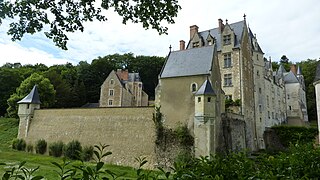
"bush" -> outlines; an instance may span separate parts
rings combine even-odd
[[[92,146],[86,146],[83,148],[82,155],[82,159],[85,161],[90,161],[92,159],[94,151],[94,147]]]
[[[289,147],[290,144],[305,143],[313,143],[317,134],[318,134],[318,129],[313,127],[307,128],[308,127],[289,126],[275,126],[271,128],[274,129],[276,133],[280,139],[281,143],[286,147]]]
[[[46,152],[47,148],[47,142],[43,139],[41,139],[37,141],[36,144],[36,153],[40,154],[44,154]]]
[[[28,152],[32,153],[33,151],[33,145],[32,144],[28,144],[27,147],[27,152]]]
[[[64,143],[61,141],[57,141],[59,142],[55,142],[49,145],[49,155],[56,157],[58,157],[62,156],[63,152]]]
[[[15,149],[19,151],[25,151],[26,147],[26,143],[24,139],[14,139],[12,143],[12,148]]]
[[[70,142],[65,146],[64,146],[63,150],[64,156],[65,156],[70,159],[75,160],[80,160],[81,158],[82,147],[80,142],[76,140],[74,140]]]

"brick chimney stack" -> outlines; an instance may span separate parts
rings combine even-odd
[[[117,72],[116,73],[120,80],[122,80],[127,81],[128,79],[128,73],[129,75],[128,70],[128,69],[123,70],[121,69],[117,69]]]
[[[297,72],[297,69],[295,64],[292,64],[290,67],[290,71],[292,71],[296,76]]]
[[[223,20],[219,18],[218,20],[219,26],[219,31],[221,34],[224,28]]]
[[[185,50],[185,41],[184,40],[180,40],[180,50]]]
[[[190,39],[192,39],[195,33],[198,33],[198,26],[197,25],[194,25],[190,26]]]

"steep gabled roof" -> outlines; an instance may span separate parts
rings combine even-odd
[[[209,74],[212,69],[212,62],[214,58],[215,46],[216,45],[211,45],[213,46],[208,46],[197,48],[188,49],[181,51],[174,51],[170,53],[167,59],[166,63],[160,76],[162,78],[176,77],[187,76],[200,75]]]
[[[296,76],[291,70],[286,76],[285,74],[284,81],[286,84],[293,83],[299,83],[299,81]]]
[[[197,92],[196,95],[216,95],[216,94],[213,89],[212,86],[212,85],[208,79],[201,85],[201,86]]]
[[[20,101],[19,100],[18,104],[41,104],[39,95],[37,85],[34,85],[34,86],[30,93]]]
[[[277,73],[282,75],[287,72],[282,64],[280,64],[279,68]]]
[[[235,47],[240,47],[240,43],[242,38],[242,35],[244,27],[244,21],[240,21],[235,23],[229,24],[228,24],[233,31],[234,31],[235,35],[235,41],[234,43]],[[212,29],[200,32],[199,33],[200,37],[201,37],[204,39],[206,39],[210,33],[211,36],[215,38],[218,52],[220,50],[221,50],[222,45],[221,40],[221,33],[219,32],[219,28],[214,28]],[[190,40],[187,48],[188,49],[192,48],[190,45]],[[204,42],[206,43],[208,42]],[[208,44],[204,44],[206,45]]]

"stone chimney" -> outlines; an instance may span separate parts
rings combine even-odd
[[[116,73],[120,80],[122,80],[127,81],[128,79],[128,73],[129,75],[128,70],[128,69],[125,70],[119,69],[118,68]]]
[[[221,34],[224,28],[223,20],[219,18],[218,20],[219,26],[219,31]]]
[[[194,25],[190,26],[190,39],[192,39],[195,33],[198,33],[198,26],[197,25]]]
[[[290,71],[292,71],[296,76],[297,72],[297,69],[295,64],[292,64],[290,67]]]
[[[184,40],[180,40],[180,50],[185,50],[185,41]]]

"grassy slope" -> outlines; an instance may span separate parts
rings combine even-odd
[[[56,158],[44,155],[32,154],[25,152],[16,151],[11,149],[11,143],[13,139],[17,137],[18,127],[18,120],[14,119],[4,118],[0,118],[0,161],[9,164],[18,164],[23,161],[27,161],[26,166],[29,168],[34,168],[40,165],[40,168],[36,174],[45,176],[48,179],[56,179],[58,178],[54,170],[59,170],[50,163],[52,162],[63,163],[62,158]],[[136,173],[134,169],[130,167],[126,167],[111,165],[105,165],[105,169],[106,168],[117,174],[121,174],[126,173],[126,174],[123,178],[129,179],[134,178]],[[5,171],[5,167],[0,166],[0,179]],[[73,163],[79,163],[78,161]]]

